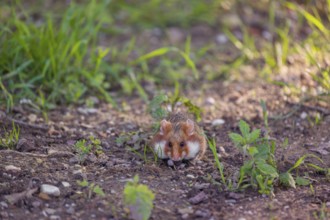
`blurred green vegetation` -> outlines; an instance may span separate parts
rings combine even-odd
[[[203,81],[223,79],[230,77],[239,78],[243,67],[252,66],[259,76],[273,82],[273,77],[292,64],[289,60],[290,56],[299,55],[305,68],[312,67],[311,75],[317,87],[317,92],[329,94],[330,88],[329,76],[330,36],[330,0],[314,1],[282,1],[264,0],[257,4],[251,0],[222,1],[218,0],[191,0],[163,1],[157,0],[141,1],[108,0],[90,1],[29,1],[1,1],[0,6],[0,106],[6,106],[8,111],[21,99],[30,99],[40,111],[47,111],[58,104],[84,103],[87,96],[93,95],[116,105],[115,99],[109,92],[113,91],[130,95],[135,92],[147,101],[154,94],[145,87],[150,84],[159,89],[165,86],[172,87],[179,82],[187,86],[200,76]],[[193,31],[194,27],[208,27],[200,44],[196,42]],[[172,27],[179,28],[179,35],[183,33],[183,38],[173,43],[168,30]],[[159,39],[154,44],[146,35],[151,32]],[[228,43],[214,42],[220,32],[222,38],[228,39]],[[203,34],[204,28],[197,33]],[[282,85],[287,83],[276,82]]]

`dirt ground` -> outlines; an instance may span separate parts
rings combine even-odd
[[[150,154],[147,155],[150,160],[146,161],[126,146],[130,146],[143,153],[142,146],[150,140],[152,119],[146,112],[147,106],[138,98],[130,97],[122,111],[117,110],[107,104],[99,103],[93,111],[84,107],[57,108],[49,113],[49,122],[46,126],[42,117],[21,106],[17,106],[11,115],[6,115],[2,110],[0,127],[10,127],[10,119],[15,119],[21,130],[18,151],[0,150],[0,219],[128,219],[128,212],[123,205],[122,193],[126,182],[138,174],[142,183],[148,185],[156,196],[151,219],[321,219],[321,215],[329,215],[330,207],[330,193],[329,180],[324,175],[305,170],[312,180],[313,190],[308,186],[293,188],[276,187],[274,198],[258,194],[256,190],[248,189],[242,192],[228,192],[216,183],[220,180],[211,151],[207,151],[205,160],[177,169],[170,168],[162,161],[155,162]],[[242,162],[242,157],[228,137],[229,132],[238,131],[237,125],[238,119],[245,119],[255,128],[263,128],[262,112],[259,102],[261,98],[266,101],[270,117],[292,111],[296,105],[275,85],[245,81],[228,83],[216,82],[201,90],[190,90],[185,93],[204,109],[201,125],[205,130],[208,137],[215,137],[220,159],[224,163],[226,175],[230,176],[237,172]],[[314,160],[308,160],[324,167],[330,167],[330,120],[329,109],[321,106],[317,108],[311,103],[306,103],[288,117],[277,120],[270,119],[271,136],[278,143],[277,156],[280,170],[285,171],[301,156],[306,153],[312,153],[322,158],[325,164],[320,164]],[[89,157],[82,166],[74,157],[74,143],[83,138],[87,139],[92,134],[102,140],[104,155],[99,157]],[[76,181],[84,179],[99,185],[105,191],[106,197],[93,196],[87,199],[87,191],[78,185]],[[48,196],[40,192],[38,186],[44,182],[60,188],[60,196]],[[5,197],[34,188],[32,195],[23,197],[12,205]],[[302,114],[311,115],[321,109],[323,118],[319,125],[313,125]],[[287,137],[290,145],[286,151],[281,150],[280,144]],[[219,126],[211,126],[214,119],[223,119],[225,123]],[[116,142],[118,137],[128,136],[130,140],[123,143]],[[18,169],[5,169],[11,164]]]

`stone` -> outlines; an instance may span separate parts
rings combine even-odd
[[[51,208],[45,208],[44,211],[49,215],[51,215],[55,214],[56,210]]]
[[[186,176],[191,179],[196,179],[194,178],[196,177],[191,174],[187,174]]]
[[[222,119],[216,119],[212,121],[212,126],[214,127],[219,126],[225,124],[225,121]]]
[[[174,163],[170,158],[167,162],[168,166],[172,166],[170,167],[174,166]]]
[[[55,196],[60,196],[60,191],[58,187],[48,184],[42,184],[40,190],[43,194],[44,193],[48,195]]]
[[[98,113],[98,109],[94,108],[81,108],[81,107],[77,109],[78,112],[84,115],[89,115]]]
[[[190,203],[195,205],[200,203],[207,199],[207,196],[203,191],[199,193],[193,197],[189,199],[189,201]]]
[[[12,171],[16,172],[21,171],[21,168],[19,167],[17,167],[13,165],[7,165],[6,167],[5,165],[5,170],[8,171]]]
[[[51,215],[50,218],[52,220],[59,220],[62,218],[60,216],[56,215]]]
[[[210,105],[214,105],[215,103],[215,99],[213,97],[209,97],[206,99],[206,103]]]
[[[66,187],[66,188],[71,186],[69,182],[68,182],[62,181],[64,182],[61,182],[64,187]]]
[[[224,44],[228,42],[228,39],[225,34],[218,34],[216,37],[216,42],[219,44]]]
[[[306,112],[302,112],[300,116],[301,119],[306,119],[308,115]]]
[[[33,207],[36,208],[40,207],[41,206],[41,202],[39,201],[33,201],[32,204]]]
[[[237,193],[233,192],[230,192],[228,195],[229,198],[237,200],[245,197],[244,196],[244,195]]]
[[[231,204],[236,203],[236,200],[234,199],[229,199],[224,201],[226,202],[224,203],[227,203]]]
[[[70,214],[74,214],[75,213],[75,209],[72,207],[68,207],[70,208],[66,209],[66,213]]]
[[[209,213],[205,211],[198,210],[195,212],[195,216],[198,217],[200,217],[205,218],[209,216]]]
[[[178,209],[178,212],[182,215],[188,214],[192,214],[194,212],[191,206],[188,207],[184,208],[182,208]]]
[[[5,209],[8,208],[8,204],[6,202],[2,201],[1,203],[0,201],[0,206]]]
[[[199,190],[209,188],[210,184],[211,183],[197,183],[199,182],[195,183],[194,188]]]

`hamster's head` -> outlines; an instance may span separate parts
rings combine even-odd
[[[181,122],[176,123],[172,123],[166,120],[162,120],[160,124],[160,129],[159,133],[161,140],[156,143],[155,149],[161,151],[161,158],[168,158],[175,162],[176,161],[181,161],[186,158],[187,160],[195,158],[198,153],[200,149],[199,143],[195,137],[195,126],[192,120],[188,119],[188,120]]]

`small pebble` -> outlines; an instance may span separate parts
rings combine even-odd
[[[61,182],[64,187],[70,187],[71,186],[70,183],[64,181],[62,182]]]
[[[188,174],[186,175],[188,178],[195,179],[195,175],[194,177],[192,174]]]
[[[225,34],[218,34],[216,37],[216,42],[220,44],[224,44],[228,42],[228,39]]]
[[[8,171],[21,171],[21,168],[19,167],[17,167],[13,165],[7,165],[9,166],[5,166],[5,170]]]
[[[41,206],[41,202],[39,201],[33,201],[32,204],[33,207],[36,208]]]
[[[191,206],[188,207],[179,209],[178,208],[178,212],[182,215],[187,214],[192,214],[194,212]]]
[[[196,218],[197,217],[201,217],[205,218],[209,216],[210,215],[206,212],[199,210],[198,209],[195,213]]]
[[[222,119],[216,119],[212,121],[212,126],[214,127],[219,126],[225,124],[225,121]]]
[[[306,112],[302,112],[300,116],[301,119],[303,119],[307,118],[308,114]]]
[[[203,191],[199,193],[193,197],[189,199],[189,201],[190,203],[195,205],[200,203],[207,199],[207,196]]]
[[[170,167],[174,166],[174,163],[170,158],[167,162],[168,166],[172,166]]]
[[[210,184],[211,183],[196,183],[194,186],[194,188],[199,189],[199,190],[209,188]]]
[[[9,216],[7,212],[0,212],[0,216],[2,220],[2,218],[5,219],[9,218]]]
[[[243,195],[238,193],[230,192],[228,195],[229,198],[238,200],[239,199],[243,198],[245,196]]]
[[[54,209],[49,208],[45,208],[44,210],[48,215],[52,215],[55,214],[56,210]]]
[[[40,190],[41,192],[46,194],[49,195],[56,196],[60,196],[60,191],[58,187],[52,185],[46,184],[42,184]]]
[[[230,203],[234,204],[232,203],[236,203],[236,200],[234,199],[227,199],[229,200],[225,200],[225,202],[230,204]]]
[[[215,99],[213,97],[209,97],[206,99],[206,103],[211,105],[215,104]]]
[[[92,108],[78,108],[77,111],[82,114],[87,115],[94,114],[98,113],[98,109]]]
[[[8,209],[8,204],[6,202],[2,201],[1,203],[0,201],[0,205],[1,207],[6,209],[7,207]]]
[[[59,220],[62,218],[60,216],[56,215],[51,215],[50,218],[52,220]]]
[[[70,214],[74,214],[75,213],[75,209],[73,207],[69,207],[66,211],[66,213]]]

